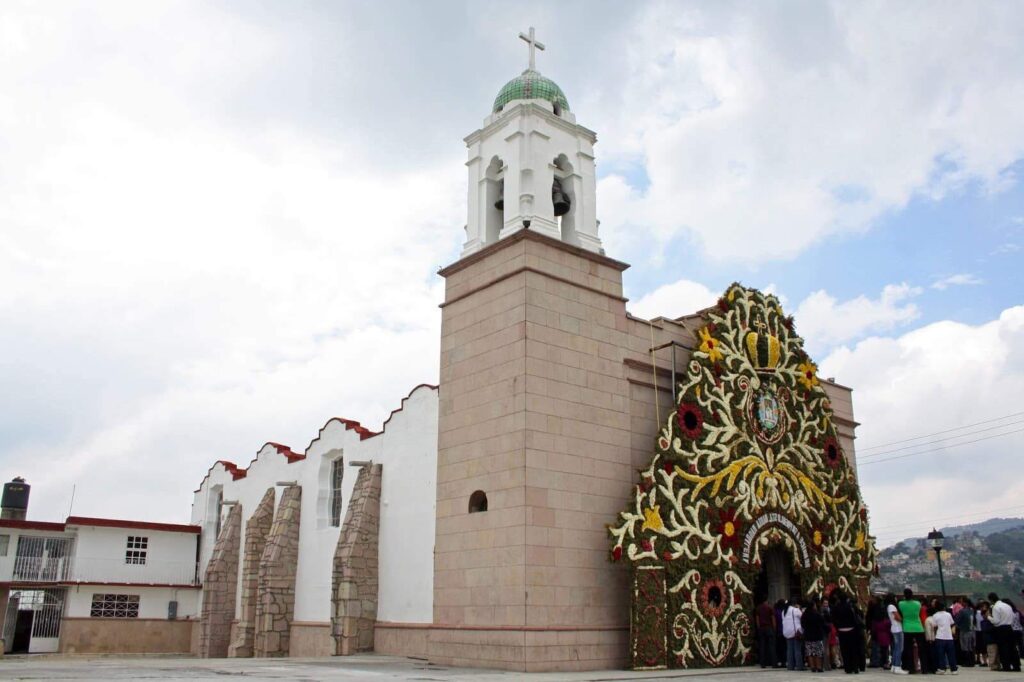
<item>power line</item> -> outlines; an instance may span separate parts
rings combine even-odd
[[[864,462],[858,462],[858,465],[866,466],[915,456],[943,451],[947,449],[960,446],[984,441],[1003,436],[1024,432],[1024,428],[1016,430],[984,437],[969,441],[959,443],[955,443],[935,449],[908,453],[891,457]]]
[[[947,440],[973,436],[977,434],[1000,429],[1020,424],[1024,424],[1024,420],[1020,420],[986,428],[974,430],[961,434],[938,439],[931,441],[927,441],[880,452],[873,453],[864,456],[865,458],[878,457],[901,451],[939,443],[945,443]]]
[[[921,435],[914,437],[866,447],[858,449],[862,452],[869,450],[873,450],[916,440],[942,434],[965,429],[971,427],[990,423],[1024,415],[1024,412],[1018,412],[999,417],[981,421],[949,429]]]
[[[938,517],[927,522],[921,521],[916,521],[907,523],[893,524],[872,528],[872,531],[891,531],[888,533],[881,533],[885,536],[894,533],[909,532],[905,529],[929,526],[933,526],[935,521],[943,521],[959,519],[970,516],[984,516],[1004,511],[1024,509],[1024,505],[1016,505],[1014,506],[1004,507],[963,513],[944,517]]]

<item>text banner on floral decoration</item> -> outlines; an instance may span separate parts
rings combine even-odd
[[[866,596],[867,583],[875,568],[875,549],[854,472],[841,448],[832,406],[790,317],[785,316],[776,297],[734,283],[713,307],[702,312],[703,323],[695,338],[696,346],[678,379],[675,410],[661,424],[653,458],[641,472],[628,507],[610,527],[612,561],[628,561],[635,575],[632,609],[632,651],[634,667],[708,667],[749,663],[754,653],[752,618],[756,600],[764,599],[772,589],[806,597],[826,596],[837,587]],[[648,584],[651,575],[661,575],[666,593],[664,612],[653,609]],[[667,640],[662,660],[654,660],[660,650],[651,643]]]

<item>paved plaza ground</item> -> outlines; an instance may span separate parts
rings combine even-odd
[[[0,679],[30,680],[231,680],[246,682],[261,680],[291,680],[299,682],[326,680],[364,680],[375,681],[398,680],[423,682],[470,681],[488,682],[518,680],[553,682],[610,682],[624,680],[663,680],[693,678],[705,678],[718,682],[767,680],[771,682],[797,680],[850,679],[840,671],[819,674],[761,670],[753,667],[698,671],[598,671],[583,673],[522,673],[434,666],[419,660],[370,654],[340,658],[292,659],[210,659],[150,657],[146,658],[66,656],[19,656],[0,658]],[[1021,673],[1003,673],[974,668],[963,668],[956,680],[989,682],[1024,681]],[[858,682],[900,679],[885,671],[869,671],[855,678]]]

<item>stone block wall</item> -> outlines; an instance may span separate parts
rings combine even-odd
[[[241,583],[241,605],[236,631],[236,638],[229,648],[228,655],[232,657],[253,657],[254,647],[259,571],[261,560],[274,517],[275,489],[271,487],[266,492],[255,511],[246,524]]]
[[[380,507],[382,464],[368,464],[361,467],[345,517],[334,558],[332,586],[332,635],[335,640],[335,655],[345,655],[374,650],[374,625],[377,617],[378,591],[378,538]]]
[[[198,651],[198,657],[227,657],[230,640],[231,626],[235,614],[241,529],[242,508],[240,504],[233,504],[215,544],[211,558],[207,565],[203,582],[203,594]]]
[[[291,626],[294,614],[295,588],[301,514],[301,486],[291,485],[285,487],[259,566],[254,653],[255,657],[280,657],[289,655]]]

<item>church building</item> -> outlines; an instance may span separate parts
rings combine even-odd
[[[850,389],[820,376],[777,299],[735,283],[710,310],[644,320],[629,313],[622,280],[628,266],[602,248],[597,210],[594,132],[580,124],[560,86],[537,71],[534,54],[545,47],[528,32],[529,67],[500,89],[480,128],[466,136],[468,180],[466,237],[459,259],[438,272],[444,279],[439,384],[415,386],[376,432],[342,416],[330,418],[305,447],[269,442],[246,464],[217,460],[198,480],[189,527],[198,530],[196,617],[192,648],[201,657],[339,656],[368,651],[425,658],[436,664],[544,671],[737,665],[749,659],[754,594],[781,597],[822,593],[834,586],[861,591],[875,559],[854,470],[854,421]]]

